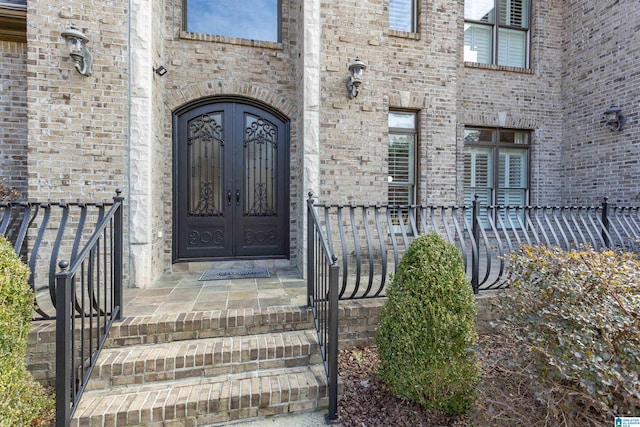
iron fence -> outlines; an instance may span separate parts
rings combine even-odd
[[[543,244],[568,250],[588,244],[597,250],[607,247],[636,252],[640,249],[640,207],[613,207],[605,200],[598,206],[585,207],[575,206],[495,206],[481,207],[477,198],[470,207],[444,206],[432,206],[346,205],[314,203],[313,207],[317,212],[318,226],[327,242],[329,253],[337,257],[340,264],[339,299],[370,298],[384,296],[386,287],[402,256],[416,236],[434,231],[459,249],[465,263],[466,275],[475,292],[506,287],[507,255],[523,244]]]
[[[385,297],[385,287],[395,272],[400,259],[416,236],[434,231],[459,249],[464,261],[466,276],[475,292],[507,287],[508,255],[524,244],[556,246],[568,251],[588,244],[596,250],[611,248],[636,252],[640,251],[640,207],[611,207],[606,199],[598,206],[497,206],[481,207],[477,196],[470,207],[444,206],[431,206],[347,205],[315,203],[309,192],[308,205],[308,302],[313,311],[329,384],[329,422],[337,420],[337,377],[338,307],[339,300]]]
[[[34,309],[34,320],[56,320],[56,427],[68,427],[113,322],[122,318],[123,246],[123,199],[118,191],[112,203],[66,203],[6,202],[0,203],[0,233],[6,236],[13,245],[14,249],[29,266],[31,271],[29,283],[35,294]],[[58,266],[62,271],[55,273]]]

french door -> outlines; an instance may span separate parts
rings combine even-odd
[[[288,123],[270,112],[250,104],[229,101],[200,105],[174,117],[174,201],[174,260],[244,257],[287,257],[289,248],[289,135]]]

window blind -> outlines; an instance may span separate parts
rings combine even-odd
[[[389,0],[389,27],[394,30],[411,32],[415,32],[414,23],[415,22],[414,15],[414,0]]]
[[[526,32],[524,31],[502,28],[499,29],[498,46],[498,65],[503,65],[523,68],[526,67],[526,58],[525,54],[526,50]]]
[[[491,26],[478,24],[470,24],[465,24],[464,39],[465,51],[464,49],[465,61],[488,64],[492,63],[492,30]]]
[[[500,0],[500,24],[503,25],[519,27],[524,28],[528,28],[528,4],[527,0]]]
[[[389,134],[389,156],[388,160],[389,182],[389,204],[396,204],[407,205],[413,203],[414,167],[415,160],[414,155],[415,135]]]

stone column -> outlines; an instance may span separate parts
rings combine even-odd
[[[306,278],[306,270],[307,236],[306,232],[307,216],[306,201],[308,192],[312,192],[317,196],[320,190],[320,62],[321,28],[320,0],[304,0],[303,15],[303,132],[302,140],[303,154],[303,185],[301,209],[304,226],[301,229],[300,237],[302,254],[298,258],[304,261],[301,270]]]
[[[131,286],[144,288],[150,284],[152,272],[152,211],[152,142],[153,138],[152,85],[153,76],[152,71],[152,0],[131,0],[130,33],[130,62],[131,66],[130,89],[129,178],[129,194],[130,206],[129,219],[130,231],[129,235],[131,278]]]

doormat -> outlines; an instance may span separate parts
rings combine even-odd
[[[238,269],[231,269],[209,270],[204,271],[198,281],[222,280],[229,279],[239,279],[262,278],[269,278],[270,274],[268,268],[242,268]]]

